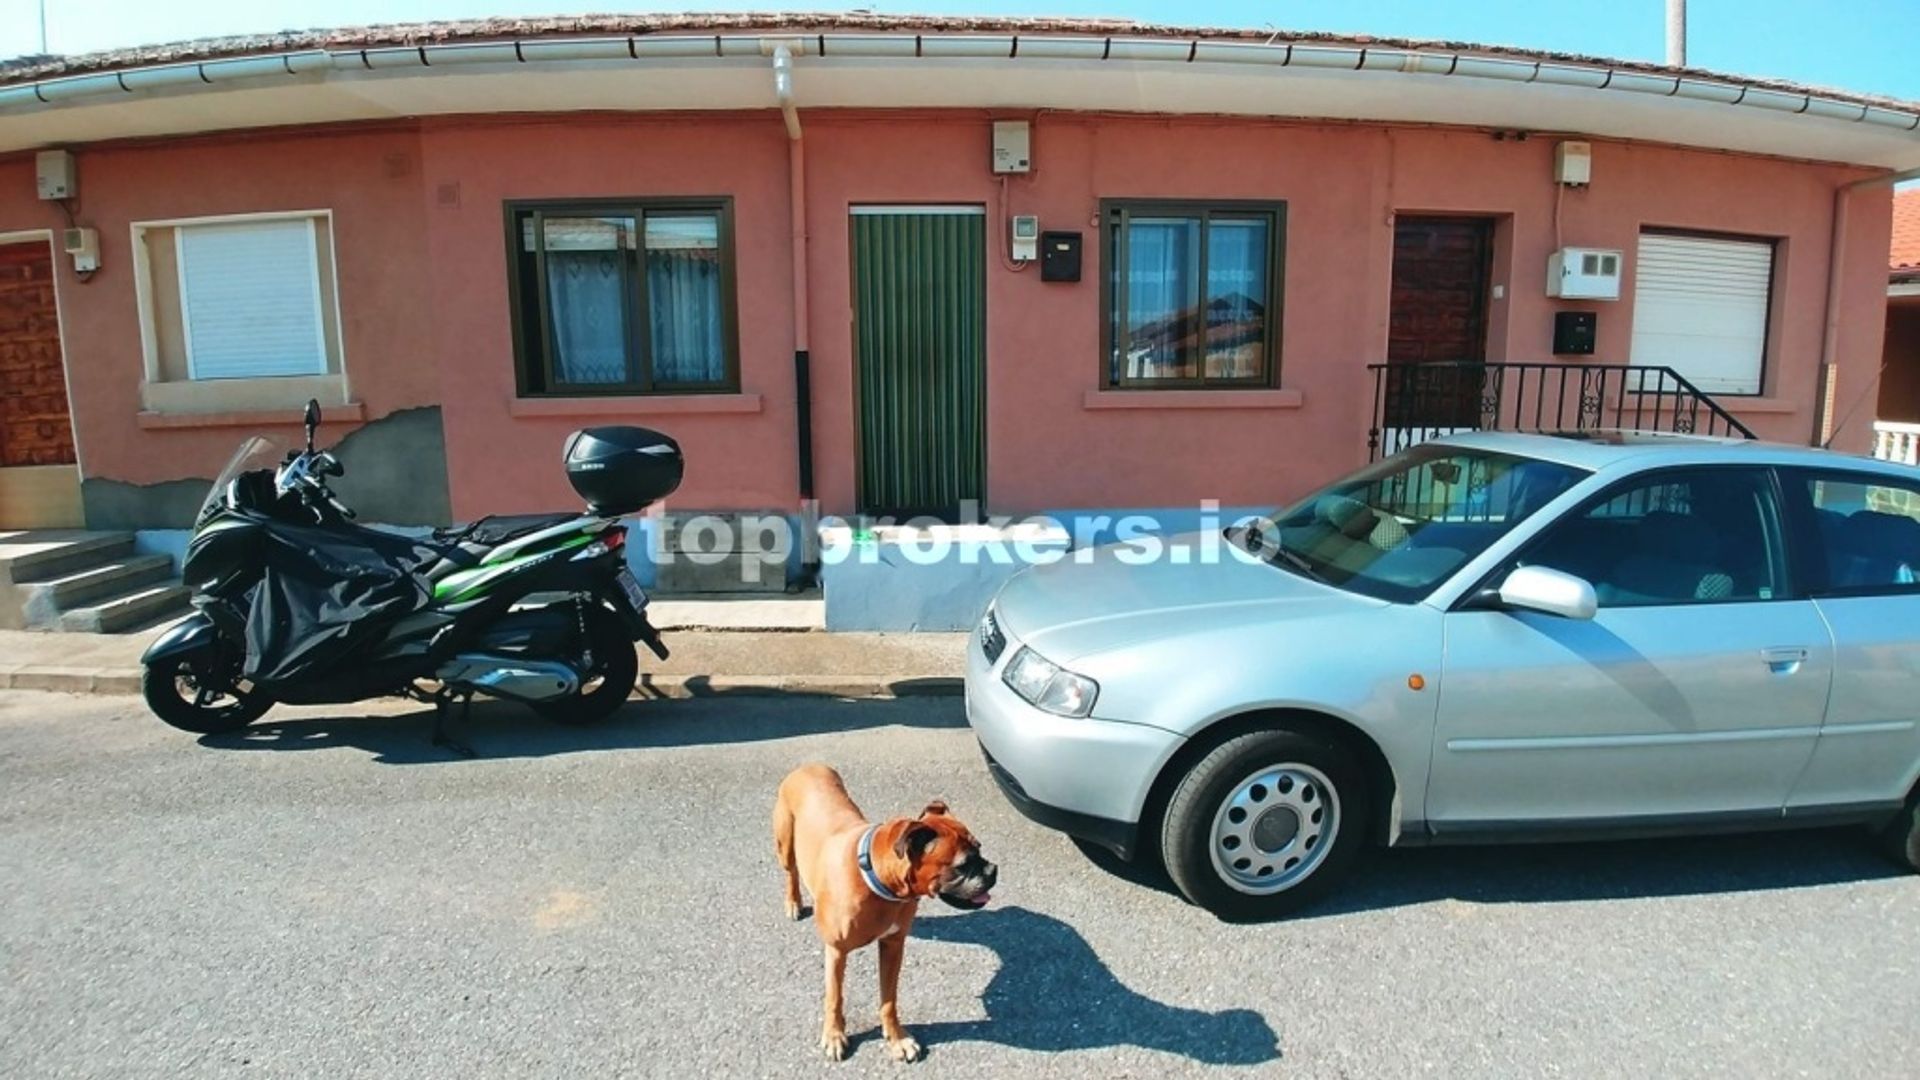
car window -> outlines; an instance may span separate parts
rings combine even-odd
[[[1249,546],[1279,565],[1297,566],[1330,584],[1377,598],[1400,602],[1419,600],[1523,520],[1590,474],[1555,462],[1442,445],[1426,445],[1393,456],[1337,482],[1269,519],[1265,526],[1249,535]]]
[[[1763,469],[1736,468],[1666,472],[1625,481],[1569,517],[1553,524],[1531,543],[1514,564],[1544,566],[1582,577],[1592,583],[1602,608],[1769,600],[1789,596],[1781,526],[1771,475]]]
[[[1805,491],[1814,526],[1806,538],[1815,551],[1807,571],[1818,579],[1813,585],[1816,593],[1839,595],[1920,591],[1920,484],[1874,475],[1834,473],[1800,474],[1794,482]]]

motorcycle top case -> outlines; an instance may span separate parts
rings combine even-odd
[[[664,434],[636,426],[603,426],[576,431],[565,445],[564,458],[568,478],[576,492],[586,499],[592,513],[611,516],[634,513],[678,489],[684,473],[684,458],[676,441]]]

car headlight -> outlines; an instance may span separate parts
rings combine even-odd
[[[1038,708],[1066,717],[1085,717],[1090,714],[1099,686],[1092,680],[1066,670],[1047,660],[1031,648],[1022,647],[1004,669],[1003,680],[1015,693]]]

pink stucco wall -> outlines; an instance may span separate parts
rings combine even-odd
[[[344,357],[352,393],[370,421],[402,408],[433,404],[440,396],[426,308],[425,237],[421,210],[418,139],[412,130],[335,129],[302,134],[275,133],[81,149],[78,218],[99,230],[102,267],[89,283],[80,283],[65,256],[57,256],[62,326],[79,455],[84,475],[143,484],[215,473],[248,429],[220,426],[150,429],[137,425],[144,368],[129,227],[136,222],[271,211],[332,210]],[[58,206],[36,200],[31,154],[0,161],[0,231],[65,227]],[[297,434],[298,422],[288,422],[280,434]],[[330,424],[329,439],[349,427]]]
[[[106,268],[84,287],[63,270],[61,297],[84,471],[139,483],[211,473],[239,434],[232,428],[151,431],[134,424],[142,368],[127,226],[132,221],[266,210],[333,210],[348,373],[370,420],[413,404],[443,404],[454,515],[550,509],[573,503],[557,462],[564,434],[587,423],[631,422],[660,427],[682,440],[691,465],[676,507],[794,507],[796,500],[787,149],[778,116],[454,118],[393,127],[198,139],[82,151],[82,217],[101,230]],[[1498,217],[1489,359],[1548,360],[1553,301],[1544,296],[1544,265],[1554,241],[1551,139],[1499,140],[1479,131],[1047,114],[1034,123],[1035,172],[1005,185],[1010,212],[1039,214],[1043,228],[1084,231],[1087,273],[1073,285],[988,265],[988,502],[997,513],[1061,508],[1279,502],[1363,459],[1372,388],[1364,366],[1384,356],[1394,212],[1460,212]],[[515,402],[502,200],[659,195],[730,195],[734,206],[742,393],[738,398],[531,404]],[[1286,200],[1288,207],[1283,345],[1278,394],[1230,409],[1189,394],[1170,408],[1089,408],[1099,384],[1099,200],[1129,197]],[[1774,320],[1764,395],[1727,402],[1763,436],[1805,443],[1814,425],[1835,188],[1863,170],[1597,140],[1591,188],[1565,194],[1559,228],[1563,243],[1632,249],[1643,225],[1779,237]],[[987,172],[988,115],[823,112],[806,115],[817,486],[825,511],[854,509],[855,448],[847,209],[862,203],[974,203],[990,209],[989,244],[1003,243],[999,182]],[[1839,406],[1868,390],[1880,352],[1889,196],[1870,187],[1853,195],[1843,242]],[[56,226],[58,209],[32,199],[31,156],[0,160],[0,230]],[[1601,313],[1598,359],[1626,361],[1632,320],[1630,276],[1620,302],[1586,305]],[[1842,432],[1842,445],[1864,444],[1864,428]]]

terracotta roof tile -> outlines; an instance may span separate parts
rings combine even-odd
[[[1889,270],[1907,277],[1920,272],[1920,188],[1895,192]]]
[[[1187,27],[1115,19],[888,15],[864,13],[590,15],[481,19],[306,30],[196,40],[67,56],[24,56],[0,63],[0,85],[170,63],[315,49],[349,49],[512,39],[688,33],[802,32],[947,33],[1091,35],[1261,42],[1280,41],[1396,48],[1426,48],[1535,61],[1555,61],[1604,66],[1637,72],[1674,73],[1796,94],[1816,94],[1837,100],[1907,111],[1914,103],[1838,89],[1598,56],[1464,42],[1265,29]]]

